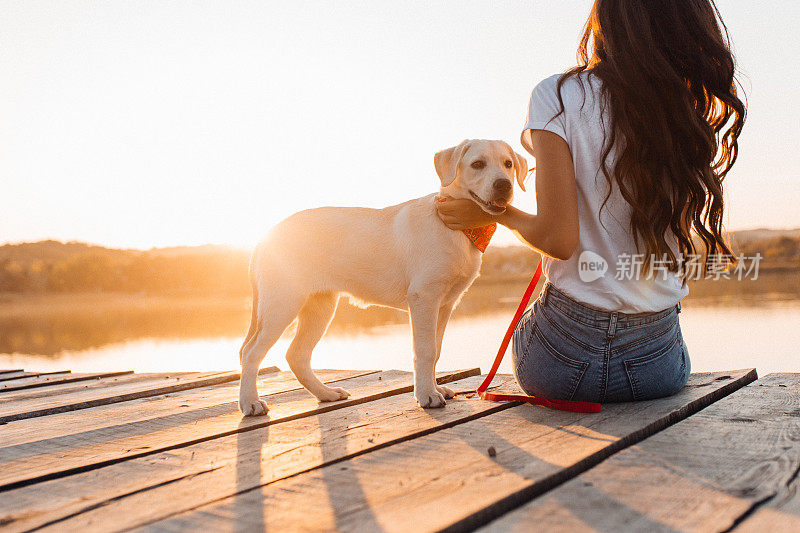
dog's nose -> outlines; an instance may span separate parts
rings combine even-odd
[[[494,191],[500,194],[506,195],[512,191],[513,186],[510,180],[504,179],[499,179],[493,182],[493,187]]]

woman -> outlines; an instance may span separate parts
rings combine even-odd
[[[595,0],[580,44],[578,67],[540,82],[533,91],[521,143],[536,159],[536,216],[509,206],[503,214],[491,216],[469,200],[449,200],[436,204],[440,217],[452,229],[475,228],[495,221],[513,230],[523,242],[543,252],[546,282],[538,299],[518,324],[512,343],[516,378],[527,394],[550,398],[602,402],[645,400],[674,394],[686,384],[691,366],[679,325],[680,300],[689,292],[685,282],[687,261],[705,266],[732,253],[723,235],[723,180],[737,158],[737,140],[745,120],[745,106],[737,96],[734,64],[725,27],[712,0]]]

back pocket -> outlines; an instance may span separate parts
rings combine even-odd
[[[560,352],[543,334],[534,319],[526,346],[515,368],[516,377],[519,384],[527,394],[535,396],[555,399],[572,400],[574,395],[589,364],[590,363],[576,360]]]
[[[674,394],[684,386],[686,381],[686,360],[679,329],[676,333],[670,332],[672,337],[666,346],[654,353],[625,360],[624,364],[630,383],[634,400],[645,400],[659,398]]]

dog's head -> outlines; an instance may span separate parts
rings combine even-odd
[[[513,182],[515,178],[521,189],[525,192],[524,181],[528,172],[526,160],[503,141],[493,140],[464,140],[457,146],[443,150],[435,154],[434,159],[435,169],[441,180],[443,194],[455,198],[465,198],[472,199],[486,211],[493,214],[502,213],[513,199]]]

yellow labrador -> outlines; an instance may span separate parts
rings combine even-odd
[[[326,207],[302,211],[280,222],[257,246],[251,259],[250,276],[253,292],[253,307],[250,328],[240,352],[242,371],[239,405],[244,415],[260,415],[267,412],[267,404],[258,397],[256,382],[258,368],[266,353],[294,319],[298,319],[296,334],[286,354],[290,368],[300,383],[322,402],[348,398],[347,390],[326,386],[313,373],[310,363],[312,351],[325,332],[334,314],[341,294],[368,305],[378,305],[407,310],[410,314],[413,333],[415,398],[421,407],[443,407],[454,391],[435,383],[435,365],[439,357],[444,330],[454,307],[478,275],[482,255],[462,232],[449,230],[437,216],[434,205],[436,193],[427,196],[382,209],[342,207]],[[435,169],[441,180],[439,195],[473,200],[489,213],[501,213],[512,199],[514,176],[522,189],[527,170],[527,162],[504,141],[466,140],[457,146],[435,153]]]

